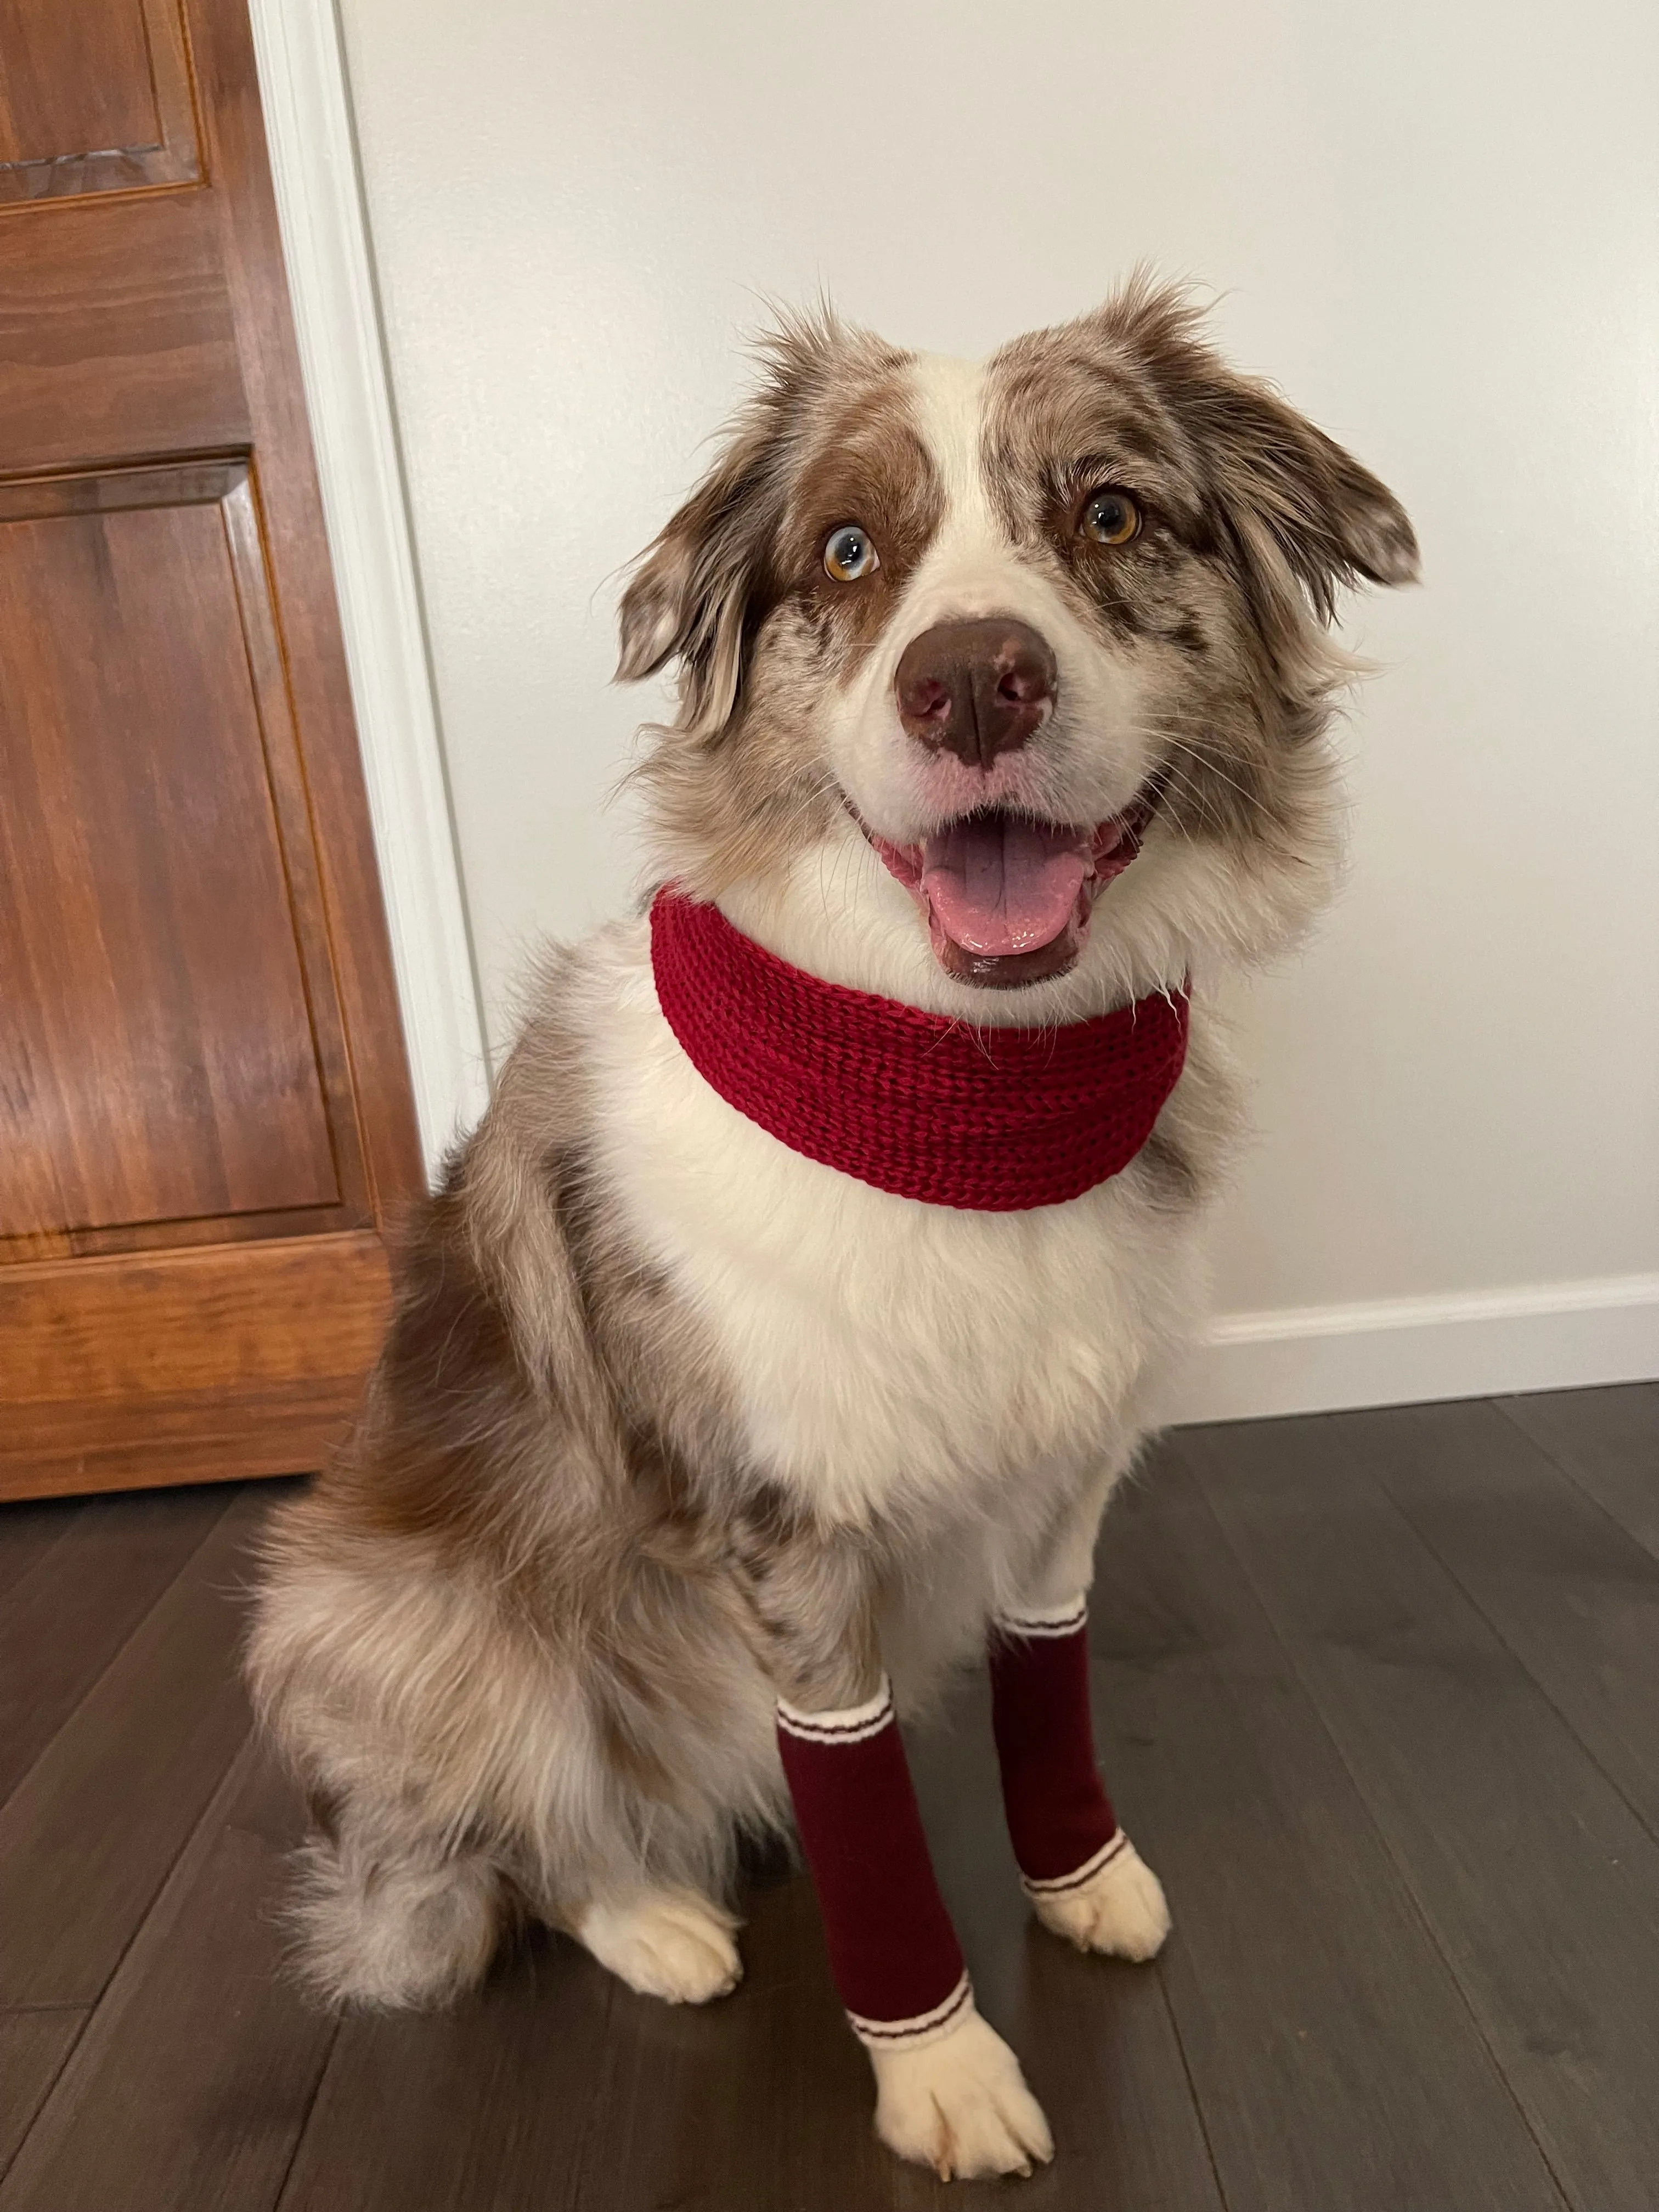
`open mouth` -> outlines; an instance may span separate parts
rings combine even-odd
[[[1149,787],[1125,812],[1089,828],[1047,823],[1002,809],[983,809],[959,817],[915,845],[892,844],[860,824],[885,867],[912,893],[927,922],[933,951],[944,970],[957,979],[990,988],[1012,988],[1061,975],[1075,962],[1086,941],[1095,897],[1136,858],[1157,802],[1156,787]]]

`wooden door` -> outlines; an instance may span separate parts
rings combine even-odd
[[[245,0],[0,0],[0,1497],[155,1484],[314,1467],[342,1428],[374,1351],[387,1300],[382,1224],[421,1179],[418,1144],[270,189]]]

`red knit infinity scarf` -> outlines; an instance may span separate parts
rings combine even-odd
[[[692,1064],[722,1098],[793,1150],[889,1192],[933,1204],[979,1211],[1018,1211],[1072,1200],[1122,1170],[1139,1152],[1181,1073],[1186,1053],[1188,1006],[1185,994],[1152,994],[1115,1012],[1054,1029],[977,1028],[881,997],[826,982],[790,965],[739,933],[716,908],[664,890],[650,912],[653,975],[662,1012]]]

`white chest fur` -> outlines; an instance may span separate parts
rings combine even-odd
[[[726,1355],[757,1458],[821,1515],[856,1522],[878,1515],[939,1528],[965,1517],[1000,1519],[997,1500],[1017,1487],[1029,1513],[1034,1490],[1074,1487],[1131,1443],[1149,1373],[1186,1332],[1197,1291],[1194,1217],[1159,1203],[1133,1169],[1073,1202],[1025,1212],[979,1215],[896,1197],[796,1154],[726,1104],[691,1066],[660,1013],[650,973],[646,927],[611,931],[592,951],[591,1021],[604,1167],[641,1242],[693,1303]]]

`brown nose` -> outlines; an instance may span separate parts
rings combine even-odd
[[[1057,674],[1054,655],[1045,640],[1031,627],[1010,617],[941,623],[918,635],[905,649],[896,670],[896,688],[901,721],[908,733],[932,750],[947,749],[969,765],[988,770],[1000,754],[1022,746],[1041,724],[1054,698]]]

